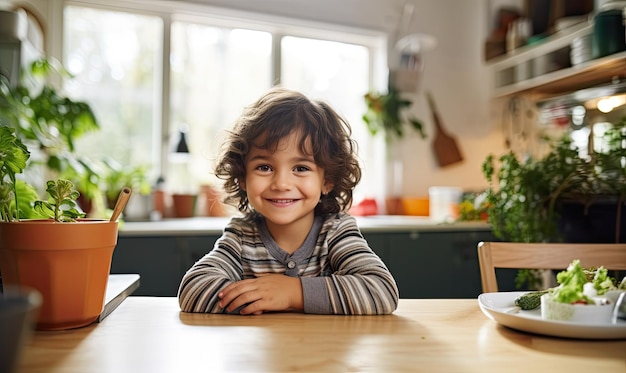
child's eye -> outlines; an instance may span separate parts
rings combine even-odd
[[[271,171],[271,167],[268,165],[267,164],[263,164],[256,167],[256,169],[263,172],[267,172]]]
[[[310,168],[306,166],[296,166],[294,169],[294,171],[299,172],[305,172],[310,170]]]

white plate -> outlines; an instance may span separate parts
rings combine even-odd
[[[497,292],[495,293],[484,293],[478,296],[478,302],[482,311],[490,318],[505,326],[522,331],[545,335],[561,337],[587,339],[626,339],[626,322],[620,320],[617,324],[608,324],[604,325],[592,324],[586,324],[562,321],[545,320],[541,318],[541,314],[540,307],[534,310],[524,311],[515,306],[514,301],[517,297],[526,292]]]

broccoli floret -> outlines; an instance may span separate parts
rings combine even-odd
[[[547,293],[551,290],[547,289],[547,290],[534,291],[522,294],[516,298],[514,302],[516,306],[520,307],[523,310],[531,310],[537,308],[542,304],[540,299],[542,295]]]

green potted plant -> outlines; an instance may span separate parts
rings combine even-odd
[[[0,271],[3,286],[12,286],[35,289],[41,293],[43,301],[37,323],[38,329],[61,329],[82,326],[94,321],[102,310],[112,255],[117,239],[117,221],[81,219],[85,214],[76,209],[76,200],[79,194],[68,180],[48,181],[46,190],[51,199],[32,201],[36,195],[31,188],[17,178],[27,167],[30,154],[12,127],[0,126],[0,205]],[[23,216],[37,216],[41,219],[22,219]]]
[[[40,293],[43,300],[37,320],[37,328],[43,330],[52,330],[74,328],[92,323],[102,312],[112,257],[117,241],[117,221],[89,219],[80,219],[85,214],[76,209],[76,200],[78,193],[70,181],[61,179],[47,182],[47,189],[50,199],[35,201],[34,208],[43,216],[49,216],[49,219],[33,219],[4,221],[0,222],[0,269],[3,287],[10,286],[26,289],[35,289]]]
[[[67,121],[55,115],[50,116],[45,113],[45,105],[37,108],[37,124],[30,123],[35,118],[26,105],[29,97],[20,86],[13,89],[0,76],[0,108],[0,272],[3,286],[16,286],[20,288],[32,288],[40,292],[43,300],[37,321],[37,328],[47,330],[72,328],[86,325],[94,321],[102,311],[112,256],[117,240],[117,221],[82,218],[84,214],[76,209],[76,200],[79,194],[70,180],[48,181],[46,190],[50,198],[39,200],[38,193],[34,187],[22,179],[28,169],[34,165],[30,158],[31,153],[26,144],[35,144],[34,138],[46,119],[52,117],[56,118],[51,124],[71,126],[76,113],[70,114]],[[64,98],[55,93],[53,102],[68,102]],[[47,162],[62,158],[51,154]],[[60,107],[53,105],[46,110],[56,111]],[[59,137],[68,143],[72,137]],[[25,100],[21,103],[15,102],[18,96]],[[60,143],[59,149],[70,146]]]
[[[397,139],[401,139],[405,136],[407,127],[417,132],[423,140],[426,136],[422,121],[408,114],[406,110],[410,108],[413,102],[402,94],[398,89],[391,85],[389,85],[387,93],[369,92],[363,96],[368,110],[363,114],[362,119],[365,123],[369,132],[373,136],[380,134],[384,135],[385,139],[388,144]],[[400,195],[386,196],[386,210],[389,215],[404,214],[403,200]]]
[[[151,185],[148,179],[148,169],[144,166],[125,166],[112,159],[108,158],[101,161],[103,165],[101,179],[108,207],[112,209],[120,192],[124,187],[128,186],[140,194],[146,196],[150,194],[151,190]]]
[[[589,143],[589,155],[582,158],[580,150],[567,135],[557,139],[542,138],[550,144],[548,153],[539,158],[527,157],[523,159],[511,151],[497,158],[490,154],[483,163],[482,170],[490,185],[487,191],[487,215],[495,236],[505,241],[524,242],[623,242],[622,212],[626,195],[626,169],[623,164],[626,154],[623,144],[626,139],[626,118],[624,118],[604,134],[600,140],[603,144],[602,151],[593,152],[593,142]],[[518,286],[534,278],[527,272],[519,272]],[[591,215],[596,211],[600,214],[596,217]]]
[[[104,207],[110,210],[114,208],[117,199],[123,188],[129,187],[135,192],[124,215],[124,220],[149,220],[152,207],[152,187],[148,179],[148,168],[142,165],[137,166],[127,165],[123,165],[112,159],[108,158],[101,160],[99,169],[101,170],[100,177],[100,186],[103,191],[104,199]]]
[[[422,121],[407,115],[403,112],[412,105],[412,101],[405,97],[395,88],[390,86],[387,93],[379,93],[369,92],[364,97],[367,107],[367,111],[363,114],[362,118],[371,134],[375,136],[379,133],[383,133],[388,142],[395,138],[401,139],[405,134],[405,127],[413,128],[422,138],[426,137]]]

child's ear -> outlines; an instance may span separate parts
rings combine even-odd
[[[238,181],[239,188],[243,191],[245,192],[246,190],[246,184],[244,180],[240,180],[242,181]]]
[[[327,194],[334,188],[334,183],[328,182],[326,180],[322,186],[322,194],[326,195]]]

